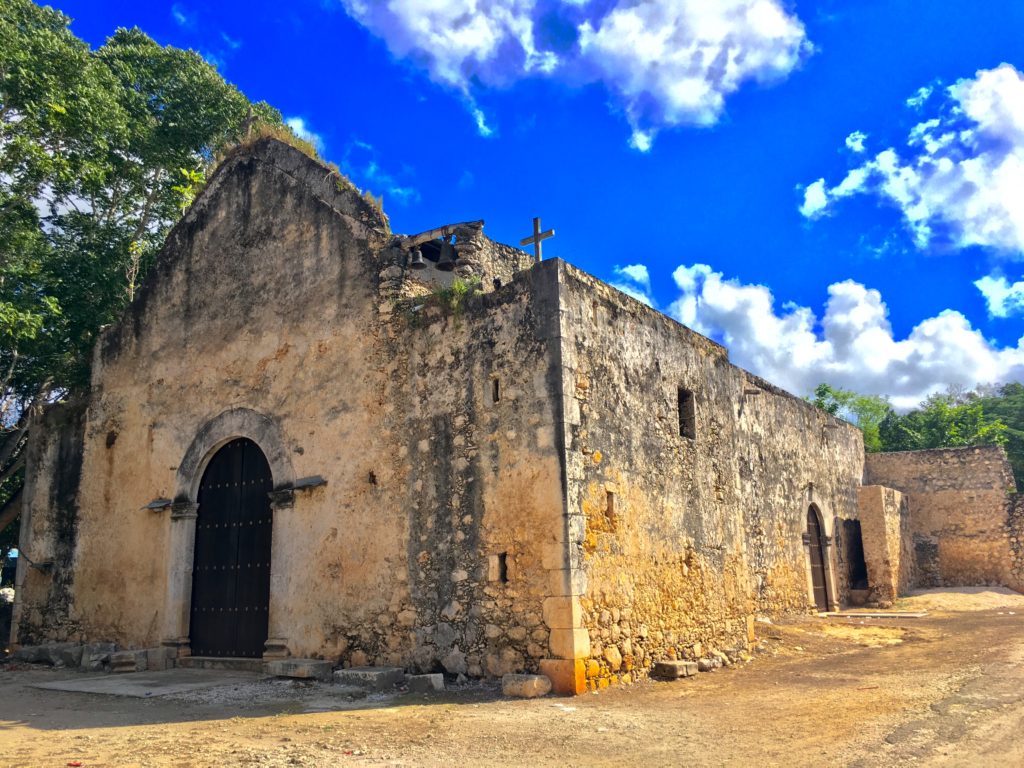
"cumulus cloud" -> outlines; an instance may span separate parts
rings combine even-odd
[[[409,58],[425,67],[436,80],[466,90],[471,79],[478,78],[486,82],[500,84],[525,73],[550,71],[557,65],[557,58],[553,53],[538,50],[534,40],[534,15],[536,8],[535,0],[402,0],[395,2],[376,2],[372,0],[342,0],[343,8],[357,21],[382,38],[396,57]]]
[[[765,83],[787,76],[811,50],[802,22],[786,10],[782,0],[649,0],[563,1],[557,4],[540,0],[396,0],[387,3],[368,0],[339,0],[352,17],[384,40],[393,54],[423,67],[435,81],[456,89],[469,99],[475,85],[500,86],[531,76],[555,77],[572,84],[602,81],[632,125],[631,147],[648,152],[658,131],[666,126],[714,124],[723,112],[726,98],[748,81]],[[471,106],[479,126],[481,118]]]
[[[646,266],[642,264],[635,264],[622,267],[614,266],[614,273],[615,277],[610,284],[617,289],[649,306],[655,306],[652,296],[650,276]]]
[[[783,77],[793,70],[809,47],[802,23],[773,0],[723,0],[711,3],[694,0],[649,0],[645,2],[618,2],[604,17],[579,24],[579,51],[583,60],[619,98],[634,129],[633,143],[639,150],[648,145],[659,126],[688,124],[709,125],[717,121],[724,109],[725,98],[739,89],[745,81],[766,82]]]
[[[930,393],[943,390],[951,384],[972,387],[978,383],[1024,379],[1024,335],[1014,348],[999,348],[987,341],[963,314],[949,309],[918,323],[904,339],[895,338],[881,293],[849,279],[829,286],[824,315],[820,319],[811,308],[786,303],[778,310],[769,287],[730,280],[704,263],[680,267],[672,274],[680,294],[669,309],[671,315],[690,327],[727,345],[732,361],[795,393],[807,394],[821,381],[863,393],[889,395],[896,407],[911,408]]]
[[[291,116],[285,118],[284,122],[293,132],[299,138],[313,145],[317,152],[322,153],[324,148],[324,143],[321,136],[313,131],[308,127],[304,118],[297,116]]]
[[[989,275],[973,282],[985,298],[989,315],[998,318],[1006,318],[1013,314],[1024,315],[1024,280],[1018,281],[1011,284],[1005,277]]]
[[[806,187],[800,212],[811,218],[827,212],[843,199],[856,194],[874,194],[899,208],[918,248],[984,246],[1014,258],[1024,258],[1024,78],[1012,65],[1004,64],[994,69],[979,71],[974,78],[960,80],[945,90],[945,101],[938,115],[915,125],[909,133],[905,150],[886,149],[850,172],[840,183],[830,188],[823,178]]]

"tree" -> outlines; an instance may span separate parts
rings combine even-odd
[[[257,122],[281,126],[281,114],[264,103],[253,104],[195,52],[159,45],[138,29],[118,30],[100,49],[92,50],[68,29],[69,17],[26,0],[0,0],[0,378],[0,515],[19,489],[23,452],[32,413],[45,402],[72,395],[88,386],[90,353],[100,326],[115,321],[130,301],[170,228],[194,195],[219,152],[242,137],[243,126]]]
[[[822,383],[815,388],[812,402],[830,414],[849,420],[861,429],[864,435],[865,450],[872,452],[883,450],[879,432],[880,425],[887,416],[894,411],[886,398],[872,395],[862,395],[852,391],[838,388]]]
[[[915,450],[946,447],[957,447],[981,444],[1005,444],[1007,440],[1007,426],[997,415],[986,410],[984,402],[976,393],[950,390],[946,394],[932,394],[916,408],[904,415],[892,414],[885,419],[880,427],[880,434],[885,450]]]
[[[1005,425],[1005,446],[1016,480],[1018,490],[1024,492],[1024,383],[1012,382],[1005,384],[979,388],[978,399],[984,412],[998,419]]]

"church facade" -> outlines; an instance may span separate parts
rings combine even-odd
[[[263,139],[229,156],[171,235],[143,289],[120,323],[104,331],[95,350],[91,391],[85,401],[52,407],[32,432],[24,492],[13,640],[17,644],[107,641],[125,648],[157,649],[170,664],[190,656],[232,659],[320,658],[345,666],[390,665],[484,677],[523,671],[544,672],[561,692],[576,693],[645,676],[653,662],[668,658],[735,658],[755,641],[757,616],[835,609],[854,600],[891,600],[915,583],[998,583],[1021,587],[1020,518],[1007,511],[1012,476],[999,449],[972,449],[924,458],[864,456],[860,431],[730,363],[726,349],[558,259],[540,261],[484,237],[480,221],[440,228],[417,238],[393,236],[384,215],[329,169],[285,144]]]

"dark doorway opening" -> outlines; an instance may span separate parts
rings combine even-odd
[[[234,440],[217,451],[204,472],[199,489],[192,580],[190,643],[192,656],[247,657],[262,657],[268,633],[272,515],[268,493],[273,489],[271,470],[264,454],[254,442],[244,438]]]
[[[850,590],[865,590],[869,589],[867,568],[865,560],[860,520],[843,520],[843,536],[848,567],[849,584]]]
[[[826,572],[826,552],[822,529],[817,510],[813,506],[808,508],[807,515],[807,531],[810,553],[812,581],[815,605],[819,611],[824,612],[828,611],[829,607]]]

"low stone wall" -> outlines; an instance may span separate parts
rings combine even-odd
[[[866,457],[864,480],[866,485],[882,485],[901,491],[908,499],[910,526],[917,568],[917,585],[926,587],[1000,584],[1020,588],[1020,576],[1014,576],[1010,542],[1006,524],[1008,494],[1015,490],[1013,475],[1004,451],[1001,446],[975,446],[971,447],[894,453],[870,454]]]
[[[905,594],[914,582],[914,557],[907,499],[897,490],[876,485],[860,487],[858,500],[859,516],[864,555],[872,601],[892,601],[901,594]]]

